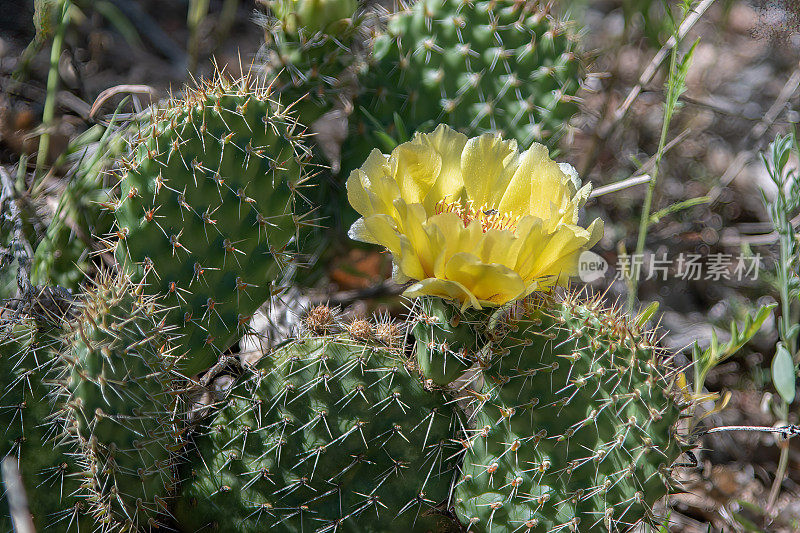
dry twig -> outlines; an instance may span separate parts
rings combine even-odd
[[[17,533],[36,533],[32,520],[24,487],[17,463],[17,458],[10,456],[6,456],[2,462],[2,479],[5,486],[5,493],[14,530]]]

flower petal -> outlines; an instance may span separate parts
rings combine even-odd
[[[572,185],[572,190],[576,191],[581,188],[581,180],[576,169],[568,163],[561,162],[563,163],[557,163],[562,172],[569,178]]]
[[[529,234],[529,242],[527,246],[523,245],[515,270],[521,273],[524,279],[541,279],[540,283],[546,285],[565,282],[569,277],[576,274],[579,251],[588,248],[588,243],[593,236],[587,230],[578,226],[562,225],[553,233],[548,233],[541,228],[541,233],[537,235],[535,233]]]
[[[416,255],[423,270],[426,274],[424,277],[432,276],[434,271],[434,263],[435,259],[438,254],[437,243],[432,241],[433,234],[429,234],[423,225],[426,220],[426,214],[423,207],[419,204],[408,204],[402,199],[396,199],[394,203],[395,207],[402,222],[402,233],[408,240],[413,251]]]
[[[483,206],[492,207],[497,206],[518,165],[517,143],[513,140],[504,141],[498,136],[486,134],[470,139],[466,143],[461,160],[461,170],[465,187],[470,199],[478,209]]]
[[[551,203],[561,207],[569,198],[570,191],[566,185],[570,180],[555,162],[550,159],[547,148],[535,142],[520,158],[520,163],[497,208],[502,212],[510,212],[519,215],[530,214],[546,220],[552,217]]]
[[[442,165],[442,158],[433,147],[418,137],[414,140],[397,146],[392,152],[389,162],[392,175],[398,186],[402,198],[409,203],[421,204],[439,176]]]
[[[432,133],[421,135],[423,141],[429,144],[441,157],[441,169],[436,180],[423,201],[426,211],[430,215],[434,214],[435,205],[441,200],[451,202],[466,201],[466,193],[464,189],[464,182],[461,170],[461,159],[467,140],[467,136],[441,124]]]
[[[393,259],[400,272],[407,278],[420,280],[428,277],[417,253],[408,239],[404,236],[400,236],[400,252],[393,254]]]
[[[480,259],[483,263],[495,263],[504,265],[513,268],[518,250],[514,245],[515,241],[520,240],[514,233],[508,230],[504,230],[490,229],[483,234],[478,246],[474,252]]]
[[[461,218],[453,213],[442,213],[429,218],[426,225],[432,228],[428,231],[435,231],[439,234],[443,244],[439,251],[434,264],[434,276],[444,278],[446,274],[444,268],[447,262],[454,254],[467,250],[474,250],[479,244],[483,234],[479,223],[475,222],[465,227]]]
[[[368,243],[381,244],[381,241],[376,241],[371,232],[367,228],[365,224],[365,220],[362,216],[352,224],[348,231],[348,237],[354,240]]]
[[[394,219],[387,215],[383,214],[378,214],[363,219],[363,227],[370,239],[357,239],[366,242],[384,245],[392,254],[400,253],[401,249],[400,242],[400,234],[397,229]],[[351,233],[353,230],[354,224],[351,228]]]
[[[463,252],[454,255],[446,264],[446,279],[456,281],[469,288],[470,292],[482,303],[493,305],[501,305],[519,297],[525,291],[525,284],[517,272],[503,265],[482,263],[477,257],[469,253]]]
[[[462,311],[471,306],[477,309],[481,309],[481,305],[475,296],[463,285],[457,282],[453,281],[435,278],[427,278],[411,285],[403,292],[404,296],[411,298],[427,295],[440,297],[446,299],[456,300],[462,303]]]
[[[587,232],[591,235],[587,244],[587,249],[593,247],[603,237],[604,233],[604,222],[598,218],[593,221],[587,229]]]
[[[370,176],[375,177],[385,174],[384,169],[388,168],[386,161],[386,157],[377,149],[373,149],[362,167],[353,171],[348,178],[346,185],[348,200],[355,210],[363,216],[369,216],[378,212],[383,212],[379,206],[381,202],[379,201],[380,191],[374,189]]]
[[[373,214],[371,208],[372,202],[360,176],[365,175],[359,168],[352,171],[346,182],[346,187],[348,200],[351,205],[357,212],[363,216],[369,216]]]

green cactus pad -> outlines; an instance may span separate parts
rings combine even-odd
[[[325,113],[334,109],[338,102],[342,103],[352,81],[348,70],[356,59],[353,47],[360,38],[362,18],[356,14],[357,1],[353,0],[302,0],[278,0],[270,4],[274,16],[265,21],[266,42],[261,51],[259,60],[269,77],[275,78],[271,83],[283,107],[290,107],[295,110],[300,121],[310,126]]]
[[[481,319],[485,317],[486,312],[470,310],[462,313],[457,307],[437,297],[416,298],[408,318],[413,325],[412,331],[415,338],[415,352],[420,371],[424,377],[441,386],[447,385],[460,376],[478,360],[479,353],[487,343],[481,331]]]
[[[57,375],[56,358],[60,346],[57,323],[38,323],[28,316],[18,316],[12,311],[0,309],[0,314],[3,318],[0,324],[0,427],[4,431],[0,443],[0,458],[11,456],[16,457],[27,495],[29,508],[35,525],[39,531],[66,532],[90,531],[94,524],[86,512],[88,507],[80,494],[83,479],[70,446],[60,443],[61,432],[52,415],[52,406],[49,399]],[[0,499],[0,530],[4,533],[13,531],[7,502],[4,493]]]
[[[425,390],[399,353],[340,335],[297,340],[262,360],[258,367],[241,378],[198,440],[196,453],[191,456],[191,471],[175,513],[183,531],[361,532],[440,531],[450,520],[435,510],[438,505],[445,509],[454,475],[452,461],[458,450],[449,439],[458,426],[452,407],[440,392]]]
[[[167,499],[174,490],[176,482],[172,465],[174,454],[181,450],[185,428],[181,423],[178,395],[181,379],[175,368],[177,359],[171,355],[171,336],[154,298],[138,296],[140,291],[125,278],[104,276],[85,295],[80,316],[75,321],[67,337],[69,344],[62,357],[67,374],[63,381],[68,396],[63,415],[66,427],[78,442],[92,513],[104,531],[136,531],[155,527],[166,522]]]
[[[467,450],[457,488],[456,513],[470,532],[627,531],[640,522],[653,523],[652,505],[671,489],[671,466],[685,449],[673,433],[683,412],[672,396],[666,376],[670,363],[651,343],[650,338],[619,313],[602,308],[599,302],[570,297],[563,301],[529,302],[503,323],[494,346],[493,359],[486,370],[484,388],[472,399],[477,427],[465,438]]]
[[[341,21],[352,16],[357,7],[357,0],[273,0],[268,4],[274,13],[288,31],[295,33],[301,30],[310,33],[328,30],[332,25],[341,24]]]
[[[280,278],[280,269],[301,218],[294,212],[295,196],[304,179],[302,168],[308,156],[300,126],[271,100],[269,90],[254,87],[247,78],[232,83],[219,76],[155,112],[153,122],[134,143],[132,160],[128,162],[120,184],[122,198],[116,205],[117,237],[116,258],[133,272],[146,275],[149,293],[168,295],[163,304],[177,307],[167,315],[170,323],[180,325],[189,356],[183,367],[187,374],[199,373],[214,364],[220,354],[240,338],[253,312],[270,297],[273,283]]]
[[[366,143],[363,138],[375,129],[374,118],[385,132],[395,136],[395,112],[408,132],[431,129],[442,122],[470,136],[491,132],[515,139],[526,149],[534,141],[551,143],[577,109],[574,98],[579,86],[579,62],[574,51],[573,37],[565,25],[551,16],[545,3],[496,0],[469,1],[461,0],[420,0],[411,7],[390,16],[386,32],[374,39],[373,62],[363,77],[364,91],[355,103],[355,114],[350,118],[355,128],[348,147],[350,164],[343,164],[343,169],[356,168],[365,160],[370,148],[380,146],[377,137]]]

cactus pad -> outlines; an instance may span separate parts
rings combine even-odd
[[[653,520],[652,505],[671,489],[671,466],[685,449],[674,434],[682,409],[672,398],[665,373],[668,363],[644,333],[618,313],[601,308],[601,303],[570,297],[561,302],[538,302],[509,318],[495,343],[493,357],[486,370],[484,388],[473,398],[476,426],[466,437],[467,450],[457,491],[456,513],[470,532],[627,531],[636,524]]]
[[[442,122],[470,136],[489,132],[516,139],[524,149],[536,141],[551,145],[577,108],[574,97],[579,87],[580,70],[572,35],[565,24],[554,19],[545,3],[495,0],[422,0],[389,17],[386,31],[374,39],[373,61],[362,77],[363,91],[355,103],[355,112],[351,118],[354,132],[345,150],[346,158],[345,170],[356,168],[365,160],[370,148],[381,145],[381,135],[368,142],[363,141],[377,127],[399,143],[405,141],[397,127],[396,114],[407,134],[431,129]]]
[[[173,455],[181,449],[184,429],[180,423],[180,411],[176,405],[180,376],[175,371],[176,359],[171,354],[169,327],[164,325],[163,316],[153,298],[138,296],[127,278],[103,276],[86,294],[81,313],[68,335],[69,345],[62,358],[67,374],[63,381],[68,396],[63,414],[67,428],[74,436],[79,446],[93,515],[104,531],[136,531],[162,524],[161,515],[167,510],[166,499],[174,489]]]
[[[388,31],[377,39],[374,45],[375,69],[368,79],[381,84],[370,88],[374,106],[366,106],[381,115],[381,110],[399,110],[409,129],[428,121],[444,122],[473,136],[485,132],[500,132],[506,137],[515,138],[524,146],[548,138],[577,110],[571,100],[578,87],[578,65],[571,36],[562,24],[553,19],[543,3],[488,0],[473,2],[458,0],[421,0],[408,9],[392,16],[388,23]]]
[[[29,508],[35,525],[40,531],[65,532],[76,532],[91,529],[91,520],[86,513],[87,507],[80,493],[83,478],[72,453],[72,448],[59,442],[61,436],[59,427],[53,420],[51,403],[49,399],[57,374],[56,359],[60,344],[57,323],[38,322],[28,316],[15,316],[13,311],[0,309],[0,315],[5,315],[0,324],[0,427],[4,433],[0,441],[0,458],[11,456],[16,457],[28,499]],[[9,532],[13,530],[4,495],[0,499],[0,532]]]
[[[357,4],[356,0],[278,0],[270,4],[274,16],[266,21],[266,43],[260,53],[267,75],[275,78],[272,84],[284,107],[290,106],[297,111],[299,119],[305,124],[310,126],[323,114],[333,109],[338,100],[347,90],[350,76],[346,73],[355,60],[353,46],[360,32],[360,18],[355,15]]]
[[[197,441],[197,455],[193,457],[192,472],[176,512],[184,531],[215,530],[249,532],[351,531],[356,532],[441,531],[441,524],[450,521],[434,509],[447,500],[453,479],[451,434],[457,429],[454,413],[441,393],[425,390],[400,354],[341,335],[300,339],[262,360],[258,367],[240,380]]]
[[[486,342],[481,332],[480,317],[485,314],[480,311],[471,310],[461,313],[457,307],[437,297],[421,297],[416,299],[409,315],[415,340],[415,352],[420,370],[424,377],[441,386],[449,384],[466,371],[478,358],[478,354],[484,347]]]
[[[168,315],[169,322],[182,326],[183,344],[192,349],[184,367],[188,375],[203,371],[215,363],[219,355],[240,337],[252,313],[270,297],[271,285],[278,278],[287,248],[296,233],[300,217],[294,213],[294,198],[303,180],[302,167],[308,156],[298,124],[287,114],[277,111],[268,89],[254,88],[247,77],[233,83],[220,76],[153,113],[153,121],[134,142],[133,159],[126,164],[121,183],[121,200],[114,206],[117,224],[117,259],[147,278],[148,292],[168,295],[164,305],[177,306]]]

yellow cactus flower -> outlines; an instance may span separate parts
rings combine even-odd
[[[439,126],[433,133],[416,135],[414,140],[398,145],[388,157],[375,148],[361,168],[352,172],[347,182],[348,200],[362,216],[350,229],[350,238],[385,246],[393,255],[395,280],[400,283],[416,280],[405,292],[408,297],[432,295],[460,302],[462,308],[502,305],[526,296],[533,291],[564,284],[577,270],[578,255],[598,241],[602,234],[602,221],[596,220],[586,229],[577,225],[578,212],[590,193],[590,184],[581,188],[572,166],[555,163],[544,146],[537,144],[519,154],[516,141],[487,134],[470,139],[446,126]]]

